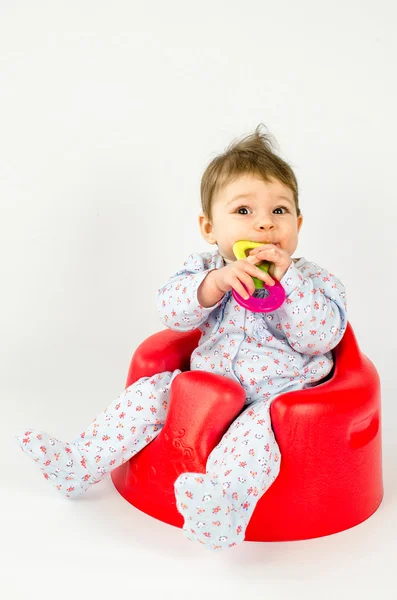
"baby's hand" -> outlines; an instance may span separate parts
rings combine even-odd
[[[244,259],[237,260],[221,268],[214,271],[215,275],[215,283],[221,292],[225,293],[233,289],[245,299],[249,297],[243,286],[243,283],[252,296],[256,288],[252,277],[262,280],[270,286],[274,285],[274,281],[271,276],[254,265],[255,262],[262,262],[262,260],[258,260],[257,256],[249,256]]]
[[[273,244],[268,243],[261,246],[258,246],[249,252],[249,257],[254,259],[254,264],[264,261],[267,261],[271,263],[269,269],[269,274],[280,282],[293,261],[287,251],[280,248]]]

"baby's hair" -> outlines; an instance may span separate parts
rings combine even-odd
[[[224,153],[218,156],[211,161],[204,172],[201,181],[201,204],[204,215],[212,222],[212,201],[218,191],[241,175],[246,174],[256,175],[268,184],[273,178],[278,180],[291,189],[293,193],[297,216],[301,214],[299,204],[298,183],[292,168],[283,160],[273,152],[272,138],[270,134],[260,132],[263,124],[259,124],[253,133],[240,140],[233,140]]]

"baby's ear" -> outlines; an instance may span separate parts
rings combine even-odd
[[[210,244],[216,244],[216,241],[214,236],[212,232],[212,225],[210,221],[207,216],[203,213],[200,213],[198,219],[199,226],[202,237]]]
[[[298,229],[298,233],[299,233],[303,223],[303,216],[302,214],[298,217],[297,222],[298,220],[298,226],[297,224]]]

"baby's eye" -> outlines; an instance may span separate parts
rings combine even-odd
[[[288,208],[283,206],[279,207],[277,207],[277,208],[273,210],[277,211],[275,210],[280,210],[282,209],[288,212]],[[236,211],[240,214],[244,214],[239,212],[242,210],[251,210],[247,208],[249,207],[241,207]],[[248,213],[243,213],[246,214]],[[285,213],[280,213],[283,214]]]

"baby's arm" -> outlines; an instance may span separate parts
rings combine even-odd
[[[210,313],[220,305],[224,296],[223,292],[216,291],[216,286],[213,287],[210,279],[207,286],[201,286],[200,293],[200,299],[205,305],[200,305],[198,294],[199,288],[204,279],[217,267],[211,253],[205,253],[191,253],[185,262],[183,268],[170,278],[168,282],[157,291],[157,307],[160,319],[164,325],[173,330],[180,331],[191,331],[197,328],[206,321]],[[206,306],[210,301],[214,301],[212,306]]]
[[[321,355],[330,351],[339,343],[343,336],[347,325],[347,309],[345,288],[341,281],[331,273],[314,263],[307,262],[298,270],[293,261],[289,268],[280,282],[286,291],[287,297],[285,302],[278,310],[281,326],[291,347],[299,353],[311,355]]]

